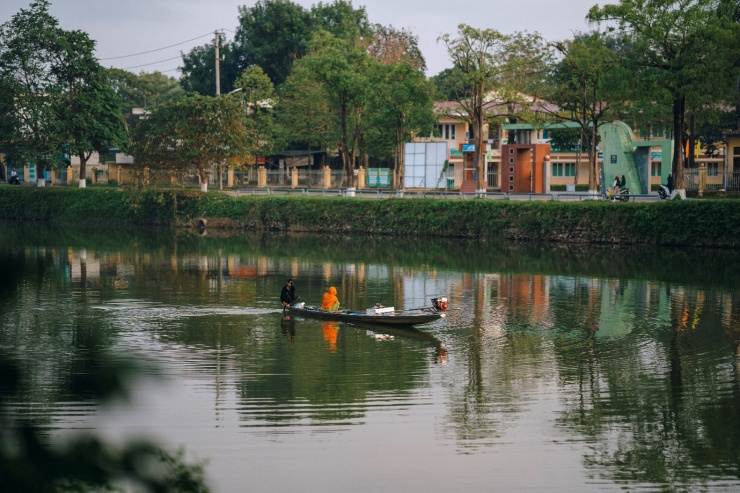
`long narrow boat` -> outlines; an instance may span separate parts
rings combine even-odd
[[[396,310],[392,307],[385,307],[378,305],[364,311],[342,310],[333,312],[324,310],[318,307],[305,305],[300,303],[285,309],[296,315],[327,320],[363,324],[373,324],[393,326],[412,326],[424,324],[444,318],[445,314],[441,312],[447,309],[447,298],[433,298],[433,306],[414,310]]]

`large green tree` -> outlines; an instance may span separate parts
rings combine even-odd
[[[310,51],[305,57],[296,62],[297,69],[307,73],[311,79],[321,84],[329,111],[333,113],[337,126],[330,130],[341,159],[349,188],[356,186],[354,172],[358,156],[363,152],[364,134],[367,124],[366,115],[371,88],[370,79],[370,65],[377,62],[353,42],[338,38],[325,31],[319,31],[310,44]]]
[[[717,82],[727,70],[737,63],[737,47],[740,42],[737,22],[732,20],[737,8],[737,3],[724,0],[620,0],[620,3],[593,7],[588,14],[589,20],[605,24],[627,40],[625,58],[626,66],[632,71],[635,88],[639,88],[633,99],[637,106],[648,101],[664,102],[671,107],[673,119],[674,153],[672,168],[676,190],[685,197],[684,162],[683,146],[685,142],[687,109],[716,101],[719,95]]]
[[[104,70],[93,55],[95,44],[86,33],[79,31],[66,31],[60,28],[56,19],[49,14],[49,2],[38,0],[25,9],[21,9],[10,21],[0,26],[0,78],[3,88],[0,120],[4,121],[3,141],[17,165],[32,163],[36,165],[40,185],[44,184],[43,169],[50,166],[64,166],[63,152],[80,156],[80,186],[84,186],[86,163],[93,151],[104,152],[112,145],[125,147],[127,135],[120,109],[120,102]]]
[[[56,104],[61,92],[58,74],[60,67],[52,65],[52,61],[58,59],[59,38],[63,35],[56,19],[48,13],[49,3],[44,0],[36,0],[26,9],[21,9],[7,22],[0,26],[0,82],[2,86],[0,119],[3,125],[2,145],[6,148],[12,164],[20,166],[33,162],[36,166],[40,186],[44,184],[43,169],[54,164],[58,149],[63,140],[61,125],[56,113]]]
[[[587,148],[589,163],[589,173],[588,182],[590,192],[596,193],[598,179],[597,152],[598,127],[612,112],[613,107],[619,106],[619,81],[620,61],[617,52],[607,44],[603,35],[599,33],[577,35],[571,40],[556,43],[556,47],[562,57],[554,66],[551,75],[551,90],[546,94],[546,98],[557,105],[556,109],[551,110],[556,118],[577,123],[579,127],[581,146]]]
[[[397,188],[403,188],[404,171],[404,144],[419,135],[431,135],[436,121],[433,109],[433,87],[421,71],[405,61],[400,61],[389,64],[376,63],[372,65],[370,102],[368,112],[369,127],[367,139],[370,153],[382,159],[391,159],[394,164],[394,183]]]
[[[150,168],[174,173],[191,170],[197,173],[200,179],[202,191],[207,191],[208,173],[213,166],[219,167],[228,160],[248,154],[250,137],[244,124],[244,108],[238,98],[226,97],[201,96],[196,94],[163,104],[152,111],[151,115],[140,123],[134,130],[132,138],[131,153],[139,170]]]
[[[220,52],[224,59],[220,65],[222,92],[231,91],[235,79],[248,67],[256,65],[263,69],[276,87],[282,84],[291,72],[293,62],[306,54],[313,33],[324,29],[339,38],[354,41],[371,38],[372,32],[364,7],[356,8],[348,0],[335,0],[330,3],[319,3],[307,9],[290,0],[258,0],[254,5],[239,7],[239,21],[233,41],[229,43],[222,39]],[[188,91],[214,95],[215,77],[215,46],[211,43],[192,50],[183,56],[182,85]]]
[[[478,29],[461,23],[456,37],[446,34],[439,38],[446,47],[453,66],[448,79],[452,86],[449,92],[453,95],[458,107],[454,112],[462,120],[467,122],[472,130],[474,147],[473,163],[477,173],[477,190],[486,190],[486,164],[484,147],[487,137],[483,131],[488,119],[485,106],[487,94],[498,85],[496,77],[501,73],[507,37],[494,29]]]
[[[104,154],[111,146],[126,149],[128,141],[128,134],[121,108],[121,101],[110,84],[106,72],[93,55],[94,43],[85,33],[75,31],[67,33],[60,40],[58,67],[60,90],[57,111],[69,155],[78,155],[80,161],[79,176],[79,186],[83,189],[86,185],[86,165],[93,152]]]
[[[274,148],[275,136],[277,132],[274,114],[274,109],[276,102],[276,96],[274,86],[269,78],[259,66],[253,66],[244,71],[240,77],[236,79],[235,86],[238,91],[231,95],[224,97],[235,97],[240,99],[243,105],[244,117],[243,124],[246,130],[247,141],[245,150],[253,156],[270,154]]]

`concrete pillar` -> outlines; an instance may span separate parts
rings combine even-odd
[[[298,182],[299,184],[298,177],[298,168],[299,167],[295,166],[291,169],[291,188],[298,188]]]
[[[66,176],[67,184],[71,186],[74,182],[74,169],[71,165],[66,168]]]
[[[551,158],[549,154],[544,156],[543,163],[543,193],[551,193]]]
[[[331,188],[331,170],[329,166],[324,166],[323,173],[324,171],[324,189],[328,189]]]
[[[265,188],[267,185],[267,171],[265,167],[264,166],[260,166],[258,167],[257,178],[257,186],[260,188]]]
[[[360,167],[358,171],[357,182],[357,189],[364,189],[366,185],[366,180],[365,176],[366,174],[366,170],[364,167]]]
[[[117,170],[117,185],[120,186],[121,184],[121,174],[122,166],[120,165],[118,165]]]
[[[227,187],[232,188],[234,185],[234,170],[232,167],[228,167],[227,172]]]
[[[701,163],[699,167],[699,181],[698,196],[703,197],[706,184],[706,163]]]

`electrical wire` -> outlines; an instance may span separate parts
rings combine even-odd
[[[116,59],[127,58],[155,52],[160,51],[177,46],[193,41],[197,40],[204,37],[213,35],[213,32],[209,32],[209,33],[178,43],[161,48],[156,49],[142,52],[133,54],[113,57],[103,58],[99,59],[99,61],[114,60]]]
[[[126,70],[130,69],[137,68],[154,65],[160,63],[174,60],[182,58],[180,57],[182,56],[178,56],[176,57],[170,58],[153,62],[145,64],[137,65],[138,66],[124,67],[119,70]]]

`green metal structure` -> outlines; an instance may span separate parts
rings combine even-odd
[[[630,188],[630,194],[648,194],[650,190],[651,164],[653,157],[652,147],[662,147],[661,156],[660,177],[661,183],[665,183],[671,171],[673,152],[673,140],[634,141],[631,127],[620,121],[614,121],[599,126],[603,156],[601,172],[601,190],[603,194],[612,183],[614,176],[626,176],[626,186]]]

